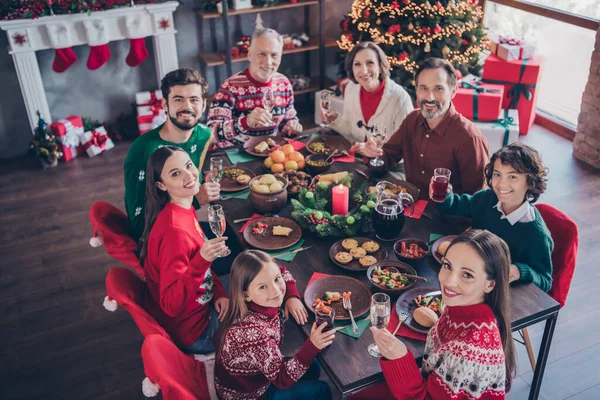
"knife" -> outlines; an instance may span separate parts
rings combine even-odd
[[[289,251],[283,252],[284,253],[271,254],[272,257],[277,257],[289,254],[295,253],[306,250],[314,246],[310,245],[310,246],[300,247],[300,248]]]

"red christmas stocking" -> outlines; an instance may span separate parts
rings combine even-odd
[[[52,68],[54,72],[61,73],[67,70],[70,66],[76,62],[77,58],[71,47],[65,48],[55,49],[55,56]]]
[[[95,46],[90,46],[90,54],[88,58],[87,65],[88,69],[95,70],[99,68],[107,62],[111,55],[108,44],[101,45]]]
[[[131,67],[135,67],[141,64],[148,56],[148,52],[146,47],[144,38],[137,38],[135,39],[130,39],[130,50],[128,55],[126,59],[126,63]]]

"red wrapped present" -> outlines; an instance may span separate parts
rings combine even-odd
[[[142,134],[159,126],[166,121],[166,114],[162,107],[162,92],[158,89],[157,91],[147,92],[141,92],[136,94],[137,116],[138,127],[141,135]]]
[[[521,39],[516,39],[512,37],[504,36],[500,35],[490,41],[489,47],[491,52],[500,58],[506,61],[512,61],[525,59],[533,57],[535,48],[534,44],[528,43]]]
[[[85,132],[83,136],[84,142],[84,146],[89,157],[93,157],[105,151],[113,148],[114,144],[107,134],[105,128],[101,126],[93,130]]]
[[[537,97],[537,92],[536,88],[540,79],[543,63],[543,58],[537,57],[516,61],[505,61],[491,54],[485,62],[482,81],[485,83],[496,84],[500,84],[504,86],[504,96],[502,109],[517,109],[519,120],[519,133],[523,135],[527,134],[534,122],[535,116]]]
[[[502,107],[502,103],[504,94],[504,86],[495,84],[490,84],[462,81],[457,90],[456,95],[452,101],[457,111],[469,120],[478,121],[492,121],[497,120],[500,111]]]
[[[63,158],[64,161],[69,161],[86,151],[83,145],[83,139],[82,137],[84,133],[82,117],[78,116],[70,116],[66,118],[53,123],[50,126],[51,132],[60,140],[62,148]]]

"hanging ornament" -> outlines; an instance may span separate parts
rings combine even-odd
[[[446,57],[450,52],[450,50],[448,46],[444,46],[441,51],[443,56]]]
[[[364,10],[362,14],[364,18],[369,18],[370,14],[370,11],[368,10]]]
[[[442,32],[442,29],[440,25],[436,25],[434,28],[434,33],[438,34]]]
[[[471,38],[471,42],[474,43],[478,42],[477,41],[477,38],[474,34]]]
[[[400,33],[401,31],[401,25],[397,24],[393,25],[392,25],[388,28],[387,33],[392,35],[396,33]]]
[[[438,10],[444,7],[442,5],[439,1],[435,4],[435,6]]]
[[[410,22],[407,27],[409,31],[412,31],[414,28],[414,24],[413,26],[412,22]]]
[[[378,25],[381,25],[382,21],[379,17],[376,21],[377,26]]]
[[[464,39],[463,38],[462,43],[463,45],[467,45],[468,43],[468,41]]]
[[[400,7],[398,2],[397,1],[393,1],[391,4],[391,7],[395,9],[398,9]],[[406,2],[405,4],[407,4]]]
[[[430,5],[429,1],[425,1],[424,5],[426,6],[424,7],[431,7],[431,3]]]
[[[403,52],[398,55],[398,60],[401,61],[402,61],[408,58],[408,54],[405,52]]]
[[[411,0],[402,0],[403,4],[408,5],[409,4]]]
[[[460,37],[461,36],[461,32],[457,30],[456,32],[455,30],[455,36]]]
[[[424,52],[429,53],[431,51],[430,44],[428,41],[425,45],[424,50]]]

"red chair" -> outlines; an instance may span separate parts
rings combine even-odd
[[[554,248],[551,255],[553,267],[552,278],[553,279],[552,286],[548,294],[558,302],[562,308],[566,302],[576,264],[576,258],[578,246],[578,228],[576,224],[572,219],[562,212],[554,207],[546,204],[539,204],[535,206],[540,213],[549,230],[554,243]],[[536,361],[529,335],[525,327],[522,332],[532,369],[535,371]]]
[[[163,336],[155,335],[149,335],[144,341],[142,348],[142,356],[146,377],[142,384],[142,391],[146,397],[154,397],[162,389],[162,399],[167,400],[202,400],[217,399],[213,381],[214,361],[205,363],[199,361],[190,355],[186,355],[171,341]]]
[[[104,301],[104,307],[110,311],[115,311],[119,305],[126,309],[130,314],[144,337],[153,334],[160,335],[170,340],[170,336],[149,313],[145,310],[144,306],[145,296],[151,296],[147,291],[146,283],[139,278],[130,269],[114,267],[110,269],[106,278],[106,287],[107,295]]]
[[[94,237],[89,240],[92,247],[100,247],[103,243],[109,255],[135,270],[143,278],[144,274],[137,252],[137,244],[135,240],[129,236],[129,222],[127,216],[117,208],[106,202],[98,201],[93,204],[89,212],[89,217],[93,227],[94,233]]]

